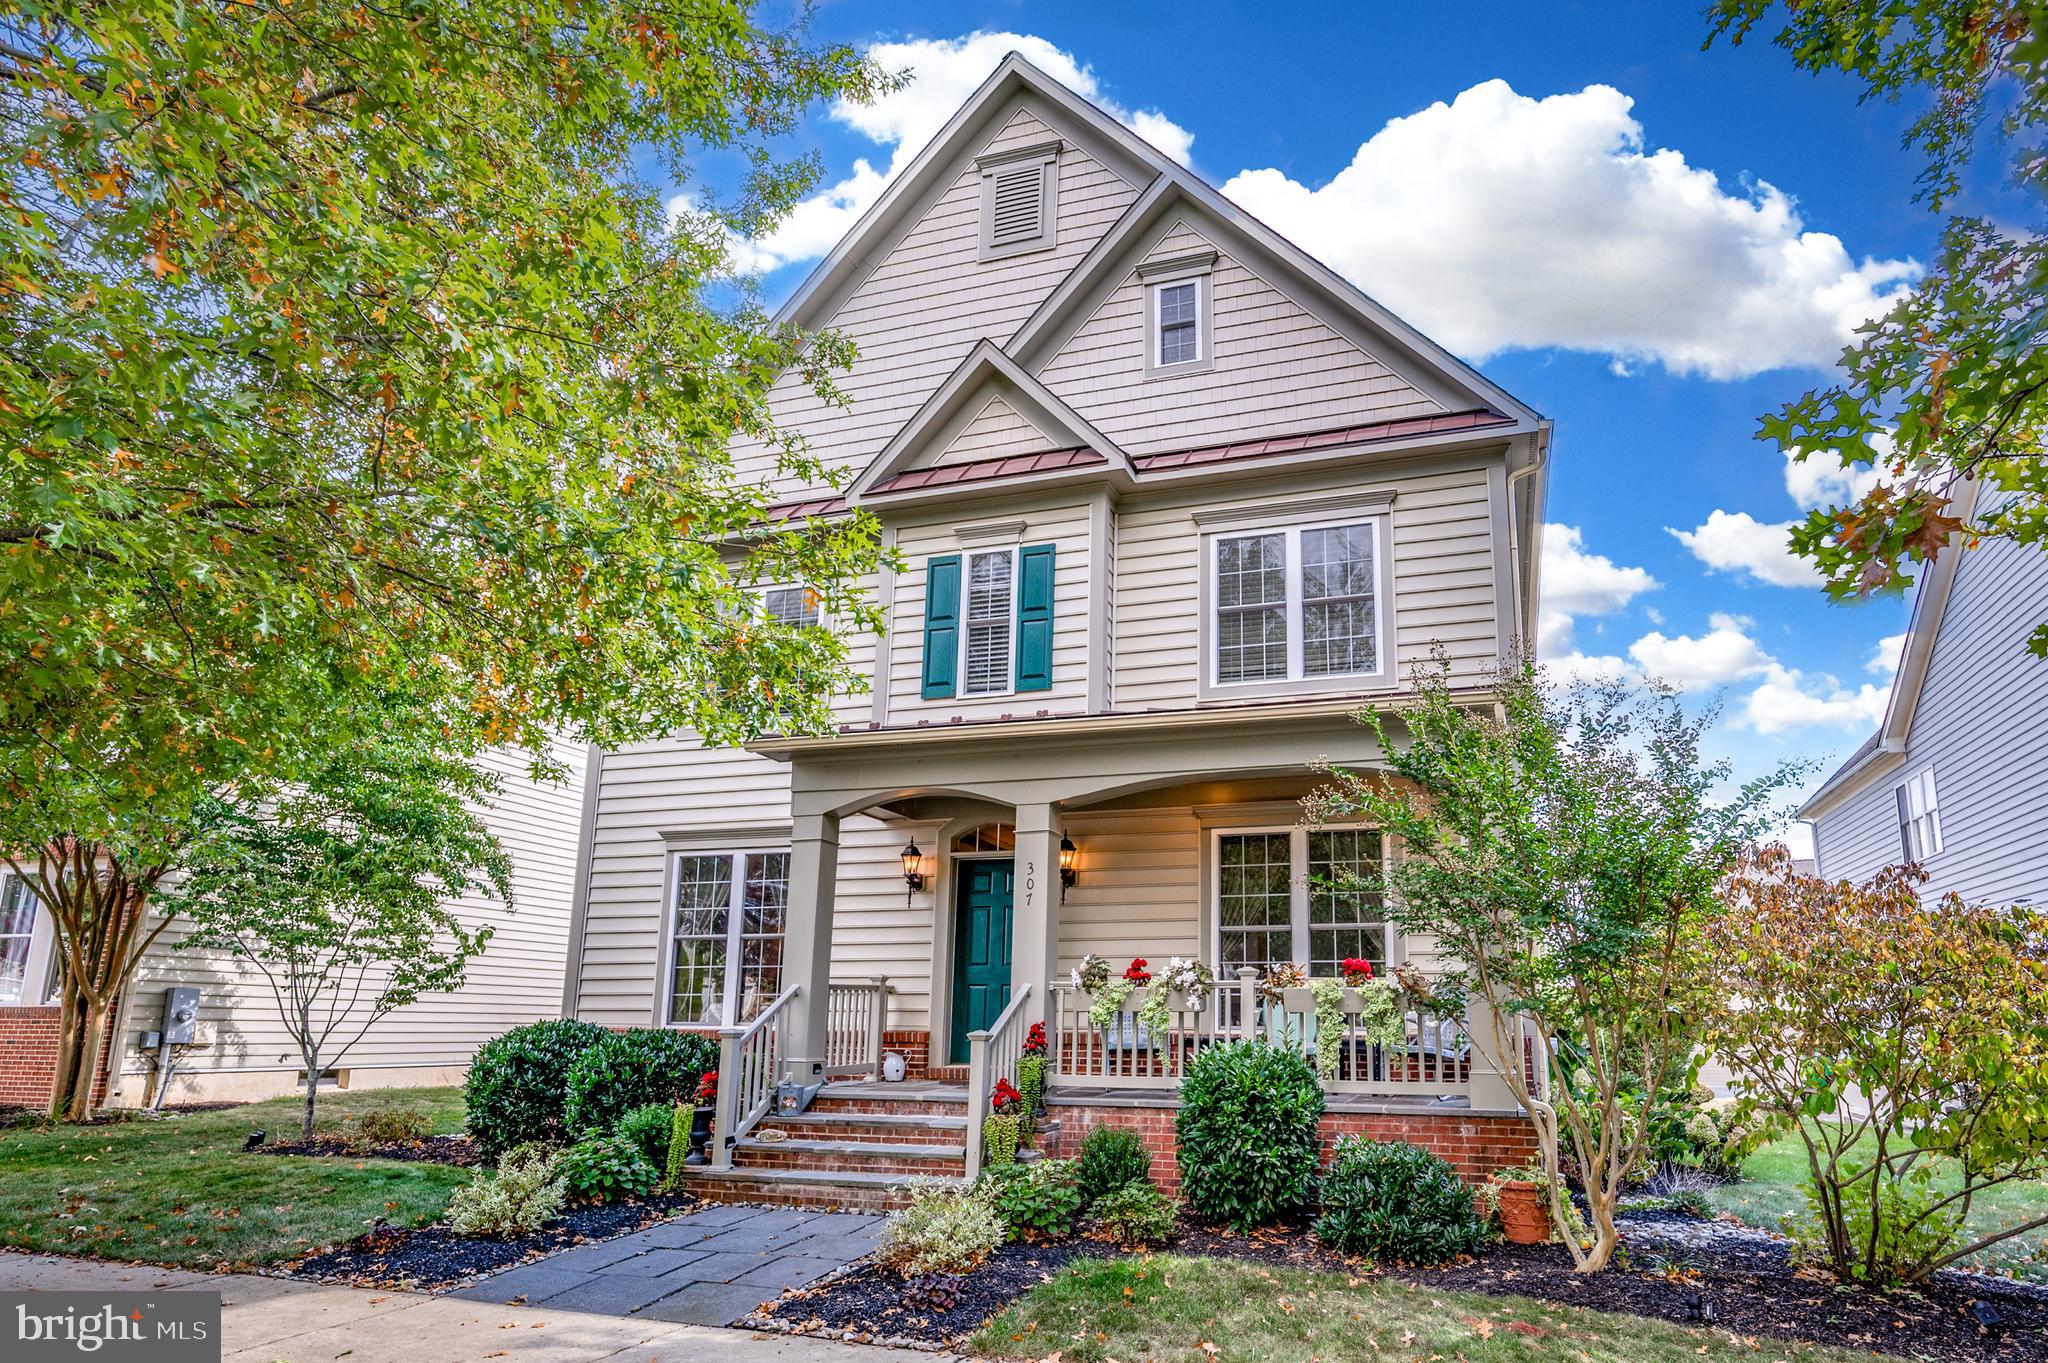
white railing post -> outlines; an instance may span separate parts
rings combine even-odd
[[[1240,966],[1237,971],[1240,995],[1239,1005],[1242,1034],[1239,1039],[1252,1040],[1257,1037],[1258,971],[1252,966]]]
[[[711,1165],[718,1169],[729,1169],[733,1166],[734,1136],[742,1089],[745,1085],[743,1074],[743,1045],[747,1032],[746,1028],[723,1028],[720,1033],[720,1065],[713,1111]]]
[[[890,989],[887,976],[876,976],[874,982],[874,993],[867,1060],[871,1079],[881,1079]]]
[[[982,1118],[986,1113],[991,1090],[988,1061],[990,1034],[985,1029],[969,1033],[970,1052],[968,1069],[966,1142],[965,1149],[965,1178],[971,1182],[979,1176],[983,1153],[983,1131]]]

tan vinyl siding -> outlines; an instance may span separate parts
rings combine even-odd
[[[803,433],[812,448],[834,464],[863,468],[981,339],[1006,340],[1134,200],[1138,190],[1080,150],[1070,147],[1060,156],[1055,245],[1051,250],[1019,254],[984,263],[978,257],[981,176],[971,162],[903,240],[886,255],[825,326],[849,337],[859,349],[859,360],[838,381],[848,406],[827,405],[792,375],[778,384],[771,401],[780,424]],[[774,469],[772,455],[756,445],[734,449],[737,477],[770,482],[780,496],[796,495],[801,486]],[[1022,111],[985,147],[997,149],[1050,138],[1052,130],[1027,111]]]
[[[1064,976],[1088,953],[1103,955],[1119,969],[1133,957],[1144,956],[1157,972],[1171,957],[1207,956],[1199,942],[1200,850],[1203,837],[1191,809],[1179,808],[1073,814],[1067,819],[1067,831],[1084,851],[1083,871],[1060,905],[1058,967]]]
[[[1135,273],[1116,289],[1038,376],[1109,440],[1133,454],[1433,413],[1440,407],[1228,255],[1220,255],[1210,277],[1212,366],[1186,373],[1145,376],[1147,287]],[[1171,234],[1151,255],[1164,258],[1210,242],[1184,227]]]
[[[862,816],[842,820],[832,951],[832,978],[838,982],[858,982],[885,974],[892,989],[888,1027],[895,1029],[921,1029],[929,1026],[936,878],[928,876],[925,890],[907,893],[899,850],[913,837],[930,858],[940,834],[939,825]]]
[[[906,564],[896,583],[891,625],[892,640],[889,712],[892,723],[945,722],[955,715],[976,719],[1047,710],[1061,714],[1082,712],[1087,706],[1088,579],[1093,566],[1087,503],[1077,502],[1023,511],[1024,529],[1015,542],[1020,545],[1056,544],[1054,565],[1053,686],[1048,690],[990,696],[957,696],[929,701],[922,699],[923,630],[926,596],[926,561],[934,555],[965,554],[952,521],[899,527],[897,543]],[[990,519],[1010,519],[1016,514],[1007,508]]]
[[[979,414],[930,463],[948,464],[1056,449],[1060,443],[1041,431],[1000,396],[990,398]]]
[[[503,790],[485,817],[513,859],[515,903],[509,908],[495,900],[470,897],[451,906],[471,928],[488,923],[495,931],[484,952],[468,966],[466,985],[455,993],[430,995],[382,1020],[339,1061],[343,1068],[463,1067],[479,1044],[509,1027],[559,1014],[583,796],[585,749],[560,743],[553,754],[571,773],[565,783],[534,782],[524,753],[495,749],[483,760],[504,779]],[[161,991],[172,985],[192,985],[201,990],[200,1035],[204,1044],[179,1061],[181,1073],[197,1078],[224,1071],[286,1071],[295,1076],[302,1064],[260,971],[215,953],[176,950],[182,931],[175,923],[151,949],[138,971],[120,1065],[130,1075],[149,1069],[135,1038],[161,1021]]]
[[[1442,644],[1460,677],[1479,680],[1496,660],[1493,544],[1485,467],[1474,465],[1368,480],[1355,473],[1290,484],[1236,485],[1236,501],[1259,504],[1309,498],[1334,488],[1384,486],[1397,493],[1391,513],[1397,676]],[[1213,487],[1125,511],[1117,524],[1115,697],[1122,710],[1181,708],[1195,703],[1200,665],[1198,602],[1201,596],[1202,528],[1191,516],[1195,507],[1228,501]]]

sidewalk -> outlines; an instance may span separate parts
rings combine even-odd
[[[496,1305],[451,1297],[324,1285],[250,1275],[219,1275],[0,1251],[0,1290],[140,1291],[189,1289],[223,1294],[224,1363],[401,1363],[480,1363],[501,1358],[511,1363],[874,1363],[932,1363],[935,1355],[792,1337],[543,1308]]]

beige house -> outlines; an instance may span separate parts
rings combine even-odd
[[[1212,1040],[1282,1026],[1303,1004],[1259,1001],[1238,973],[1293,960],[1329,976],[1344,957],[1433,965],[1429,942],[1402,940],[1373,901],[1316,890],[1316,874],[1389,856],[1377,829],[1299,826],[1316,758],[1371,768],[1380,757],[1356,710],[1400,703],[1407,669],[1440,649],[1475,700],[1532,627],[1548,423],[1091,105],[1012,54],[782,310],[796,324],[844,331],[860,348],[838,409],[789,380],[777,415],[852,476],[844,491],[780,483],[781,514],[829,517],[857,504],[878,516],[904,567],[871,583],[889,632],[852,641],[873,690],[839,701],[840,733],[713,751],[688,734],[600,755],[567,984],[571,1013],[599,1023],[721,1028],[726,1045],[717,1176],[752,1194],[975,1168],[980,1112],[1035,1021],[1049,1024],[1056,1109],[1066,1129],[1168,1107],[1186,1059]],[[1511,1152],[1527,1131],[1455,1019],[1410,1015],[1406,1049],[1345,1041],[1331,1101],[1366,1130],[1413,1120],[1512,1121],[1495,1142]],[[1222,985],[1197,1009],[1176,1007],[1171,1028],[1093,1027],[1067,973],[1088,953],[1162,969],[1174,957],[1210,962]],[[877,1071],[884,1050],[908,1060],[908,1084],[818,1084]],[[802,592],[770,592],[767,609],[803,620]],[[741,451],[744,476],[777,477],[766,451]]]

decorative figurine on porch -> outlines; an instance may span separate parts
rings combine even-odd
[[[714,1070],[701,1075],[697,1085],[689,1141],[689,1153],[684,1162],[687,1167],[701,1167],[710,1163],[706,1148],[712,1131],[713,1113],[717,1098],[719,1074]]]

